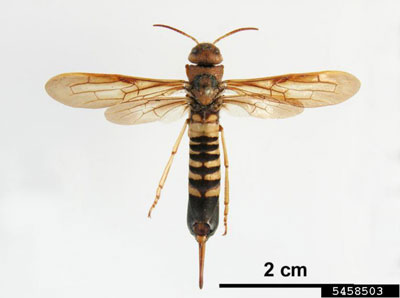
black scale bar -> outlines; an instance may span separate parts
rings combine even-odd
[[[220,288],[321,288],[321,297],[399,297],[399,284],[256,284],[234,283],[224,284],[219,285]]]

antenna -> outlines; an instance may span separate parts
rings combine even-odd
[[[245,28],[240,28],[232,31],[216,39],[213,43],[214,44],[221,40],[222,39],[233,34],[241,31],[250,30],[259,30],[258,28],[252,27],[243,27]]]
[[[170,29],[179,33],[190,38],[194,41],[197,43],[195,44],[199,44],[199,42],[195,38],[184,32],[180,30],[170,26],[161,24],[155,24],[152,26],[157,27],[163,27],[169,29]]]

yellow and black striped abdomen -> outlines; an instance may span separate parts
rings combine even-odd
[[[189,175],[189,194],[192,196],[203,199],[213,197],[218,197],[220,190],[220,162],[219,139],[219,124],[214,122],[215,123],[191,123],[189,126],[190,148]]]
[[[210,236],[214,233],[218,224],[219,205],[218,201],[220,190],[220,180],[221,176],[220,171],[219,129],[218,115],[213,114],[208,117],[208,122],[204,121],[195,121],[193,115],[189,125],[190,149],[189,172],[189,197],[188,220],[189,229],[192,230],[194,224],[205,223],[210,227]]]

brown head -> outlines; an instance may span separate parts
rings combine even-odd
[[[180,30],[166,25],[156,24],[152,26],[167,28],[177,32],[190,38],[196,42],[197,44],[191,51],[189,55],[189,61],[195,64],[202,66],[212,66],[221,63],[223,59],[219,49],[214,45],[219,41],[224,38],[240,31],[249,30],[258,30],[257,28],[249,27],[236,29],[218,38],[212,43],[199,43],[196,38],[195,38]]]
[[[191,51],[188,58],[191,63],[197,64],[201,66],[210,66],[215,65],[221,63],[223,59],[219,49],[213,44],[209,43],[200,43],[194,47]]]

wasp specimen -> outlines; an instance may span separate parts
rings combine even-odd
[[[174,146],[157,188],[155,199],[148,213],[149,218],[159,198],[181,140],[188,126],[188,133],[190,140],[189,181],[189,197],[187,217],[187,227],[199,244],[199,287],[203,288],[203,276],[206,241],[215,233],[219,223],[220,162],[219,137],[221,136],[225,170],[224,193],[224,236],[227,232],[227,225],[229,198],[228,160],[223,127],[219,123],[219,111],[224,110],[233,114],[243,114],[261,118],[284,118],[294,116],[302,112],[304,108],[319,107],[341,103],[355,94],[360,88],[360,81],[349,73],[338,71],[326,71],[285,75],[252,79],[230,80],[222,80],[224,66],[220,65],[223,59],[220,50],[214,45],[220,40],[239,31],[259,29],[255,28],[242,28],[234,30],[218,38],[212,43],[200,43],[193,37],[175,28],[157,23],[155,26],[171,29],[192,39],[197,44],[191,51],[188,59],[192,64],[186,65],[187,80],[167,80],[143,78],[112,74],[70,73],[61,74],[50,79],[45,87],[49,95],[58,101],[69,106],[84,108],[107,108],[104,115],[109,121],[119,124],[130,125],[162,120],[175,120],[188,114]],[[176,94],[182,90],[186,93],[183,97]]]

